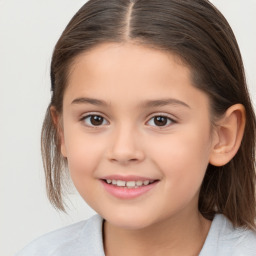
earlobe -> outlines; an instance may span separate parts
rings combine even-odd
[[[61,123],[60,116],[55,108],[56,107],[51,106],[50,109],[51,117],[54,124],[55,128],[56,129],[59,141],[59,145],[61,152],[61,153],[64,157],[68,157],[66,155],[66,149],[65,145],[64,134],[63,129]]]
[[[241,104],[236,104],[228,108],[224,116],[217,123],[215,132],[216,138],[213,145],[209,163],[210,162],[213,165],[218,166],[222,166],[228,163],[235,155],[240,147],[244,132],[245,124],[246,123],[245,110],[244,106]]]

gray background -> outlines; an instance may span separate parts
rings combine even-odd
[[[74,14],[86,1],[66,0],[0,0],[0,255],[11,255],[33,239],[40,235],[57,228],[89,217],[94,213],[74,191],[70,196],[70,209],[67,215],[59,213],[52,208],[45,195],[44,178],[40,153],[40,132],[44,114],[50,98],[50,91],[49,69],[52,50],[57,40],[67,23]],[[248,82],[254,103],[256,103],[256,25],[256,0],[211,0],[215,5],[222,11],[231,25],[237,37],[244,60]]]

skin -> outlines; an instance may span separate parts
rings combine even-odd
[[[62,125],[60,131],[62,155],[67,157],[71,177],[78,191],[86,202],[105,219],[104,226],[104,246],[106,255],[141,255],[198,255],[206,238],[211,223],[198,212],[198,198],[201,184],[208,164],[215,161],[217,166],[229,160],[234,153],[222,156],[219,163],[218,157],[232,137],[227,135],[231,125],[212,127],[208,95],[193,86],[190,76],[190,70],[174,55],[130,43],[122,44],[107,43],[98,46],[88,52],[78,56],[72,66],[63,101]],[[154,179],[159,181],[150,191],[135,199],[119,199],[106,192],[100,179],[105,175],[137,175]],[[241,121],[241,106],[229,112],[230,121],[233,125]],[[145,106],[145,101],[172,99],[170,103],[159,106]],[[89,117],[93,114],[104,118],[101,125],[93,126]],[[100,105],[80,99],[89,98],[105,101],[107,105]],[[166,116],[164,126],[159,126],[156,122],[155,116]],[[59,116],[52,108],[53,118],[57,124]]]

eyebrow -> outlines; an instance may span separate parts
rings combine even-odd
[[[109,104],[105,101],[97,99],[84,97],[80,97],[82,98],[77,98],[73,100],[71,104],[90,104],[98,106],[108,106]]]
[[[141,104],[142,109],[143,108],[158,107],[169,105],[178,105],[190,108],[190,106],[184,102],[177,99],[169,98],[167,98],[165,99],[147,100]],[[71,104],[90,104],[92,105],[106,107],[110,105],[106,101],[93,98],[83,97],[79,98],[77,98],[73,100]]]
[[[177,105],[184,106],[188,108],[190,108],[190,106],[184,102],[177,99],[169,98],[165,99],[149,100],[148,100],[142,103],[142,107],[146,108],[153,107],[159,107],[169,105]]]

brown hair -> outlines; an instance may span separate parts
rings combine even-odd
[[[247,89],[242,58],[234,35],[228,23],[221,13],[208,0],[139,0],[135,1],[121,0],[90,0],[77,12],[67,26],[56,45],[53,54],[51,66],[52,96],[51,101],[46,113],[42,131],[42,154],[46,177],[46,184],[49,198],[53,205],[64,211],[63,196],[63,185],[66,163],[60,152],[58,135],[50,115],[50,107],[54,106],[58,113],[62,114],[62,104],[70,67],[75,58],[83,52],[88,51],[101,43],[110,42],[122,43],[127,41],[171,52],[178,55],[191,69],[194,85],[209,96],[211,103],[211,109],[214,117],[221,116],[231,106],[237,103],[243,104],[246,110],[246,123],[244,135],[239,151],[229,163],[221,167],[217,167],[209,164],[201,188],[199,200],[199,210],[207,219],[212,219],[215,213],[222,213],[228,217],[235,226],[245,226],[251,228],[255,227],[255,161],[255,153],[256,119]]]

